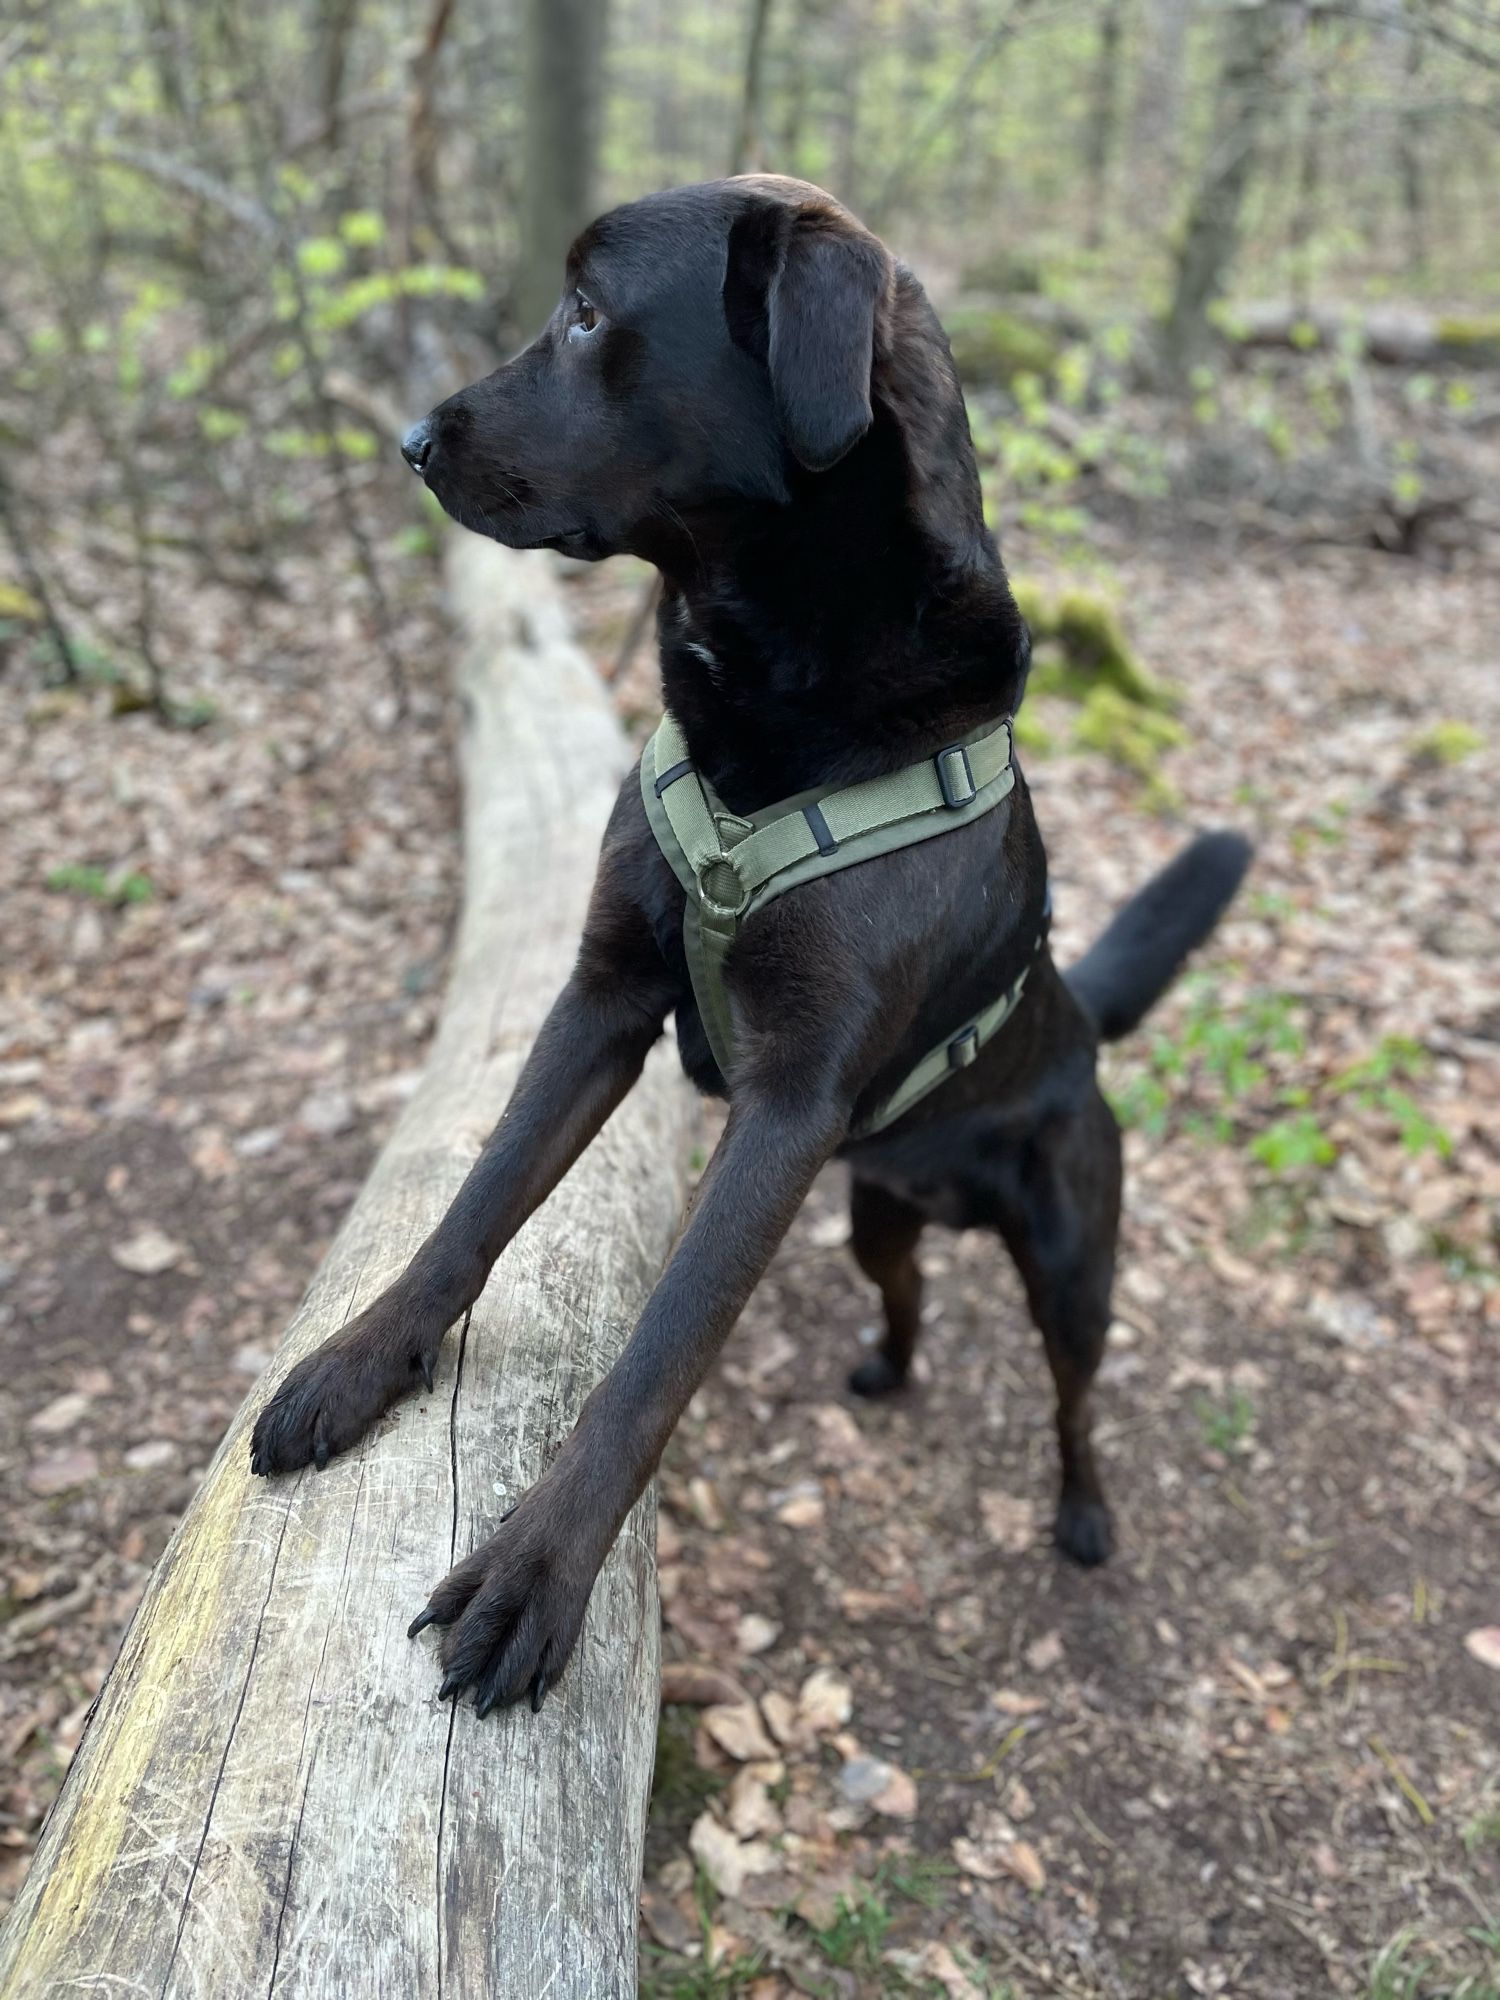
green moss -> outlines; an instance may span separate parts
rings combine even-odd
[[[947,316],[946,326],[955,364],[963,381],[982,386],[1010,383],[1019,374],[1048,375],[1056,360],[1060,344],[1055,335],[1014,315],[989,306],[973,304],[956,306]]]
[[[1126,700],[1148,710],[1168,711],[1179,705],[1177,690],[1147,672],[1129,644],[1115,610],[1101,594],[1073,589],[1050,602],[1035,585],[1019,580],[1011,587],[1038,647],[1048,649],[1032,673],[1032,689],[1084,702],[1097,686],[1114,688]]]
[[[1056,748],[1056,740],[1052,733],[1024,708],[1013,720],[1013,732],[1016,745],[1027,754],[1042,758],[1052,755]]]
[[[960,282],[966,291],[1030,295],[1040,294],[1044,288],[1044,268],[1040,258],[1004,246],[987,251],[963,269]]]
[[[1148,803],[1160,810],[1176,804],[1176,793],[1158,773],[1161,753],[1186,741],[1186,732],[1170,713],[1180,702],[1178,689],[1150,674],[1136,657],[1113,606],[1099,594],[1073,588],[1050,600],[1036,584],[1019,579],[1011,586],[1037,649],[1027,691],[1033,695],[1058,697],[1080,705],[1072,740],[1077,747],[1099,751],[1145,780]],[[1034,746],[1044,753],[1053,746],[1047,731],[1022,714],[1017,723],[1017,739],[1023,749]]]
[[[1480,731],[1466,722],[1445,719],[1438,722],[1413,741],[1413,751],[1420,760],[1454,766],[1484,748],[1486,740]]]
[[[1472,362],[1492,362],[1500,359],[1500,313],[1440,317],[1435,329],[1439,349],[1449,359]]]
[[[1187,741],[1185,729],[1175,719],[1135,702],[1107,682],[1094,686],[1085,699],[1074,732],[1074,742],[1080,747],[1097,751],[1146,780],[1150,801],[1161,810],[1175,802],[1175,792],[1159,774],[1157,766],[1162,753]]]

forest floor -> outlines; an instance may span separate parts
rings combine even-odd
[[[1048,1381],[1014,1273],[989,1238],[932,1232],[918,1382],[889,1406],[861,1406],[844,1387],[875,1310],[844,1249],[844,1175],[825,1174],[670,1450],[661,1485],[666,1691],[644,1902],[643,1989],[660,2000],[912,1993],[1137,2000],[1226,1993],[1242,2000],[1500,1994],[1500,994],[1500,839],[1491,760],[1453,722],[1500,743],[1500,575],[1475,561],[1446,573],[1389,555],[1140,542],[1100,529],[1092,547],[1148,665],[1181,683],[1186,741],[1161,763],[1178,803],[1150,810],[1137,777],[1069,743],[1067,705],[1038,704],[1057,747],[1026,761],[1053,867],[1062,962],[1195,824],[1240,824],[1259,841],[1253,878],[1197,970],[1107,1070],[1132,1129],[1117,1316],[1098,1400],[1100,1454],[1120,1533],[1115,1561],[1088,1575],[1060,1564],[1047,1539],[1054,1468]],[[420,1065],[439,998],[459,879],[445,651],[429,568],[388,551],[409,659],[424,662],[399,727],[356,612],[310,564],[252,632],[236,602],[194,589],[212,722],[190,735],[108,712],[107,695],[32,694],[24,723],[0,736],[8,885],[0,1061],[0,1904],[13,1892],[135,1598],[237,1403],[260,1369]],[[639,584],[609,569],[579,577],[573,599],[602,662],[614,653]],[[656,698],[644,657],[617,688],[636,722]],[[1055,582],[1038,552],[1012,539],[1013,568]]]

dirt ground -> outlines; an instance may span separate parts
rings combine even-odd
[[[1500,1993],[1500,981],[1495,920],[1500,860],[1492,758],[1448,721],[1500,742],[1500,576],[1477,562],[1447,573],[1381,555],[1132,545],[1100,534],[1095,552],[1148,664],[1182,684],[1186,742],[1163,757],[1176,807],[1149,811],[1137,777],[1071,747],[1066,704],[1036,705],[1056,747],[1025,759],[1052,860],[1063,962],[1193,824],[1233,822],[1260,842],[1253,880],[1196,973],[1108,1069],[1130,1127],[1127,1225],[1098,1429],[1120,1552],[1102,1573],[1064,1568],[1047,1543],[1054,1464],[1046,1374],[1014,1274],[988,1238],[932,1232],[919,1383],[890,1406],[859,1406],[844,1387],[874,1312],[842,1244],[844,1176],[826,1174],[670,1451],[661,1489],[668,1694],[648,1858],[642,1977],[658,2000],[798,1993],[1389,1999]],[[431,568],[390,552],[416,685],[398,726],[352,600],[329,609],[312,572],[250,632],[232,603],[198,597],[209,724],[191,735],[33,688],[0,742],[7,890],[0,1040],[0,1898],[11,1895],[141,1584],[240,1396],[260,1368],[424,1056],[458,892],[451,726]],[[602,663],[612,659],[639,582],[608,570],[580,578],[574,597]],[[618,685],[621,712],[638,720],[655,698],[645,660]],[[1047,582],[1047,564],[1016,541],[1011,566]]]

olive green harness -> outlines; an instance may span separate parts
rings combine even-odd
[[[683,732],[668,712],[645,750],[640,767],[642,796],[653,833],[685,892],[684,943],[690,978],[705,1033],[727,1084],[732,1075],[734,1031],[723,967],[744,922],[772,898],[807,881],[950,831],[994,809],[1011,791],[1015,781],[1010,723],[990,724],[902,771],[836,790],[804,792],[747,816],[730,813],[691,760]],[[1021,997],[1030,963],[1003,995],[923,1057],[899,1087],[858,1124],[851,1136],[866,1137],[892,1123],[955,1071],[968,1066],[1013,1012]]]

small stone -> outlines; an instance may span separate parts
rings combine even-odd
[[[283,1137],[282,1127],[268,1126],[256,1128],[241,1135],[234,1142],[234,1149],[242,1158],[253,1159],[267,1156],[281,1145]]]
[[[75,1427],[88,1412],[91,1406],[91,1397],[79,1392],[71,1392],[56,1397],[30,1418],[28,1428],[43,1436],[59,1435]]]
[[[176,1444],[169,1440],[156,1439],[142,1442],[128,1449],[123,1455],[123,1464],[131,1471],[149,1471],[162,1469],[176,1462],[178,1451]]]
[[[98,1475],[99,1467],[96,1453],[89,1448],[77,1447],[41,1458],[34,1462],[27,1475],[27,1486],[38,1497],[52,1497],[79,1487]]]
[[[775,1518],[782,1525],[797,1529],[810,1528],[821,1525],[825,1517],[825,1507],[821,1494],[801,1493],[790,1498],[777,1510]]]
[[[176,1267],[186,1254],[183,1246],[152,1225],[147,1225],[126,1242],[113,1246],[111,1255],[115,1263],[132,1274],[146,1276],[159,1275]]]
[[[305,1131],[320,1136],[335,1136],[351,1128],[356,1120],[355,1106],[347,1093],[336,1089],[313,1092],[303,1102],[297,1114],[297,1121]]]
[[[846,1799],[855,1804],[869,1804],[884,1791],[894,1775],[894,1767],[879,1759],[868,1756],[859,1756],[846,1761],[839,1775],[839,1788]]]

